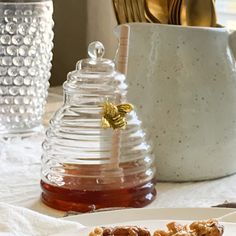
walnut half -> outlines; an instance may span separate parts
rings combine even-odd
[[[222,236],[224,232],[224,226],[222,225],[216,220],[211,219],[211,220],[206,221],[202,221],[194,222],[189,226],[191,230],[197,233],[197,236]]]
[[[108,227],[96,228],[88,235],[91,236],[151,236],[150,232],[145,228],[143,228],[135,226],[128,226],[122,227],[124,226],[119,226],[117,227]],[[96,233],[97,231],[97,235]]]

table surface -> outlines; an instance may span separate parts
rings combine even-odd
[[[0,140],[0,154],[1,162],[0,169],[1,173],[0,186],[0,201],[31,209],[41,213],[57,217],[67,216],[67,212],[61,212],[50,208],[44,205],[40,200],[40,195],[41,191],[39,183],[40,182],[41,154],[42,153],[41,144],[44,138],[44,134],[38,134],[40,135],[25,139],[16,138],[11,140]],[[157,183],[156,187],[158,192],[156,200],[147,207],[208,207],[222,203],[225,201],[236,202],[236,175],[231,176],[215,180],[199,182],[175,183]],[[62,103],[62,87],[57,87],[55,88],[50,88],[49,93],[48,101],[44,118],[44,125],[48,126],[48,121],[55,111]]]

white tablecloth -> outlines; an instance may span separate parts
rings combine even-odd
[[[16,138],[12,140],[0,140],[0,157],[1,161],[0,170],[1,175],[0,182],[0,202],[4,202],[19,206],[23,206],[41,213],[58,217],[65,216],[67,213],[54,210],[44,205],[40,200],[40,194],[41,192],[39,182],[40,182],[41,154],[41,144],[44,137],[43,133],[39,135],[25,139]],[[209,207],[213,205],[219,204],[225,201],[236,202],[236,175],[231,176],[211,181],[209,181],[190,183],[158,183],[157,186],[158,195],[155,201],[147,207]],[[47,124],[49,118],[61,103],[62,98],[57,91],[51,90],[45,118],[45,124]]]

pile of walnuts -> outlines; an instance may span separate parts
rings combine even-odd
[[[206,221],[202,221],[194,222],[193,223],[189,225],[185,225],[177,224],[176,222],[172,222],[168,224],[167,225],[167,231],[161,230],[156,230],[153,235],[154,236],[222,236],[224,232],[224,228],[223,225],[219,224],[217,220],[210,220]],[[93,230],[89,235],[90,236],[151,236],[151,234],[149,230],[145,228],[134,226],[120,226],[116,227],[98,227]]]
[[[154,236],[222,236],[224,232],[224,227],[215,220],[209,220],[207,221],[203,221],[193,222],[193,223],[189,225],[183,225],[175,223],[177,222],[172,222],[167,225],[168,231],[166,231],[158,230],[154,232]]]

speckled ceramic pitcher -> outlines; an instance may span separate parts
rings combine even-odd
[[[236,37],[234,33],[230,33],[224,28],[211,28],[189,27],[140,23],[130,25],[131,32],[130,41],[128,76],[129,88],[128,93],[129,101],[136,105],[137,111],[152,140],[157,168],[157,176],[159,180],[168,181],[186,181],[210,179],[229,175],[236,172],[236,70],[235,66],[236,46]]]

